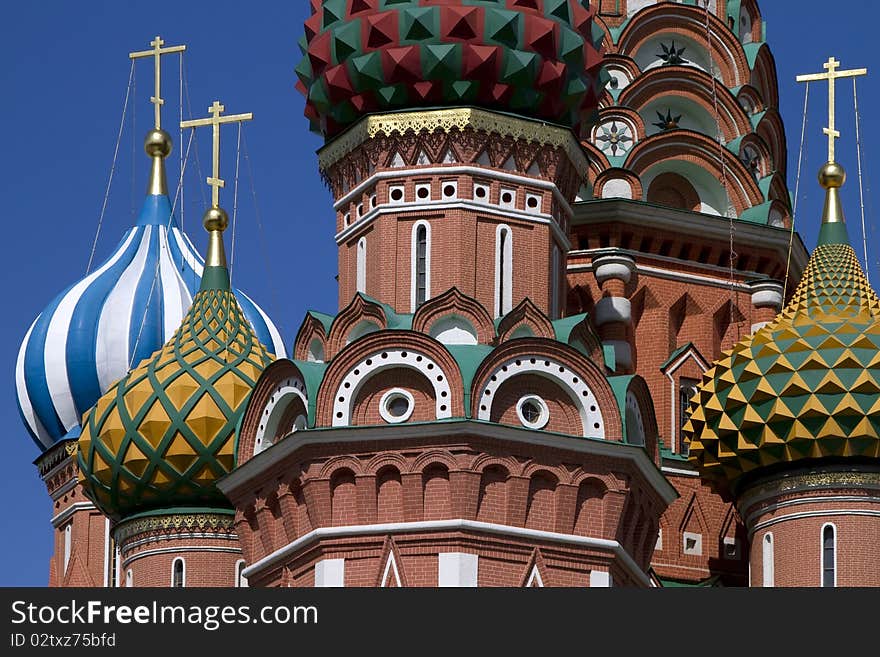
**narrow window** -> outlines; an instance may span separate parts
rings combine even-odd
[[[236,567],[235,586],[240,588],[243,587],[248,587],[248,580],[243,574],[245,567],[245,560],[240,560],[236,562]]]
[[[499,225],[496,236],[496,262],[495,266],[496,274],[495,317],[506,315],[511,309],[512,295],[512,235],[509,227],[505,225]]]
[[[763,580],[762,587],[774,587],[774,546],[772,533],[768,532],[764,536],[762,543]]]
[[[129,587],[133,587],[133,572],[130,568],[126,572],[126,587],[131,588]]]
[[[430,227],[427,222],[421,221],[413,227],[411,256],[412,264],[412,290],[411,299],[413,312],[430,297],[430,253],[431,249],[430,238]]]
[[[559,316],[559,293],[560,271],[560,248],[554,243],[552,252],[551,279],[551,317],[556,320]]]
[[[835,529],[834,525],[828,524],[822,528],[822,587],[836,587],[836,544]]]
[[[356,249],[356,291],[358,292],[365,293],[366,281],[366,238],[361,238],[358,242]]]
[[[66,573],[71,555],[72,545],[72,522],[66,525],[64,531],[64,572]]]
[[[678,452],[683,456],[688,456],[689,452],[689,444],[685,439],[683,429],[688,417],[689,408],[691,399],[696,392],[698,383],[697,380],[681,378],[679,384],[679,423]]]
[[[172,579],[171,586],[174,588],[181,588],[185,586],[185,566],[183,558],[176,558],[173,563],[172,568]]]

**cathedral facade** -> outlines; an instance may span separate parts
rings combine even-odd
[[[510,586],[880,585],[877,569],[866,556],[877,541],[878,458],[872,369],[880,345],[869,337],[880,307],[847,248],[839,203],[826,206],[825,242],[812,259],[794,234],[775,69],[758,6],[751,0],[688,2],[543,0],[471,1],[313,0],[296,71],[310,125],[326,140],[316,162],[332,196],[333,233],[338,249],[339,306],[307,314],[295,336],[281,336],[259,306],[229,285],[222,237],[228,220],[219,203],[219,182],[203,223],[211,238],[204,261],[177,226],[164,177],[170,139],[157,120],[144,145],[153,167],[141,217],[106,261],[51,303],[24,338],[16,370],[19,405],[27,428],[44,452],[36,464],[53,500],[54,551],[48,583],[57,586]],[[812,374],[801,374],[784,351],[799,330]],[[825,167],[822,184],[836,200],[843,172]],[[846,345],[830,344],[837,312],[848,327]],[[770,409],[785,394],[820,398]],[[820,571],[797,568],[798,558],[813,551]],[[211,118],[187,123],[220,127],[222,107],[215,103]],[[853,370],[831,382],[819,367]],[[858,550],[844,547],[844,532],[863,539]],[[825,329],[804,325],[821,307]],[[813,303],[818,279],[831,300]],[[828,526],[833,528],[833,567],[828,566]],[[786,521],[787,507],[812,511]],[[786,370],[784,391],[772,377]]]

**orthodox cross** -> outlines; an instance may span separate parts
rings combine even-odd
[[[829,105],[828,109],[829,117],[829,124],[822,132],[828,136],[828,162],[835,162],[835,139],[841,135],[835,128],[835,79],[860,76],[868,74],[866,68],[841,71],[837,70],[840,64],[833,56],[822,66],[828,72],[814,74],[800,75],[796,77],[796,82],[806,82],[827,80],[829,84]]]
[[[155,121],[155,129],[161,129],[161,106],[165,100],[161,98],[160,89],[161,68],[160,61],[160,56],[166,54],[185,51],[186,46],[170,46],[167,48],[162,48],[164,42],[158,34],[155,39],[149,43],[154,48],[150,50],[134,52],[129,53],[130,60],[150,56],[154,57],[155,83],[155,95],[151,97],[151,101],[154,105]]]
[[[225,186],[225,182],[219,177],[219,159],[220,151],[219,147],[220,125],[225,123],[240,122],[253,119],[253,113],[247,113],[220,117],[220,114],[226,109],[216,99],[208,111],[212,116],[207,118],[184,121],[180,123],[181,128],[192,128],[211,125],[213,129],[213,153],[212,176],[207,178],[207,182],[212,188],[212,207],[219,208],[219,190]]]

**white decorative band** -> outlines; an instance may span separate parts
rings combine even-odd
[[[123,553],[127,553],[136,548],[146,544],[155,543],[170,540],[215,540],[238,541],[238,536],[234,534],[195,532],[190,533],[176,534],[165,534],[153,536],[128,543],[124,543],[120,547]]]
[[[880,506],[880,497],[876,496],[832,495],[819,495],[781,501],[764,505],[756,508],[746,516],[744,520],[746,526],[750,526],[755,517],[767,513],[775,512],[780,509],[804,504],[827,503],[858,503],[862,502],[872,505],[876,505]]]
[[[319,540],[354,536],[443,531],[472,531],[514,537],[529,540],[548,541],[613,552],[627,571],[643,586],[650,586],[650,579],[618,541],[598,538],[588,537],[461,519],[327,527],[318,528],[304,535],[270,554],[244,569],[242,576],[249,578],[263,570],[276,564],[293,555],[299,550]]]
[[[53,527],[57,528],[69,519],[74,514],[78,511],[88,511],[97,510],[94,504],[90,502],[78,502],[71,505],[51,518],[51,522]]]
[[[749,530],[750,537],[756,532],[767,527],[791,520],[820,517],[833,516],[853,516],[876,517],[880,518],[880,510],[873,511],[862,509],[835,509],[831,510],[814,511],[795,513],[785,515],[772,518],[757,524]]]
[[[125,569],[135,561],[147,557],[161,554],[193,552],[213,552],[242,554],[241,548],[222,547],[216,546],[182,546],[180,547],[158,548],[153,550],[149,550],[139,553],[128,558],[123,561],[122,568]]]

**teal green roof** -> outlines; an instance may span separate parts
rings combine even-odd
[[[678,347],[660,367],[659,369],[663,371],[689,349],[695,347],[693,343],[690,341]]]
[[[307,311],[307,315],[311,316],[318,320],[325,329],[325,333],[329,334],[332,324],[335,318],[335,316],[313,310]]]
[[[315,408],[318,391],[328,366],[327,363],[295,360],[293,362],[300,371],[303,376],[307,391],[308,405],[307,411],[310,427],[315,427]]]
[[[412,328],[413,314],[398,314],[393,307],[388,304],[379,301],[361,292],[356,293],[366,301],[381,306],[386,317],[387,329],[402,330],[408,330]]]
[[[447,345],[446,347],[453,357],[458,365],[462,377],[464,390],[464,402],[465,416],[470,418],[470,392],[474,376],[480,365],[485,359],[495,349],[487,345]]]
[[[758,53],[765,44],[762,40],[761,42],[755,42],[744,44],[743,47],[748,63],[750,69],[754,68]]]
[[[581,313],[556,320],[551,322],[553,326],[557,340],[561,342],[568,343],[571,332],[574,328],[589,316],[585,313]]]
[[[741,213],[739,217],[739,221],[763,225],[768,223],[769,213],[772,204],[771,200],[764,203],[748,208]]]
[[[723,586],[720,581],[720,577],[716,575],[698,582],[692,582],[680,581],[672,579],[657,577],[658,580],[663,588],[687,588],[710,587],[719,587]]]

